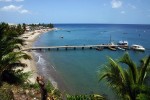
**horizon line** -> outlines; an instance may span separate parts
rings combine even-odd
[[[147,23],[141,23],[143,24],[137,23],[138,24],[134,23],[51,23],[53,22],[46,23],[42,22],[36,23],[38,22],[34,23],[24,23],[26,22],[18,23],[13,23],[9,22],[11,23],[7,22],[5,22],[4,23],[13,24],[24,24],[22,23],[29,24],[40,24],[38,23],[43,24],[43,23],[46,24],[50,24],[48,23],[55,24],[112,24],[116,25],[114,24],[119,25],[150,25],[150,22],[149,24]],[[2,23],[4,22],[2,21],[0,23]]]

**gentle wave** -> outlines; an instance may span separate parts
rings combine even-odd
[[[55,67],[52,65],[48,65],[48,64],[44,58],[42,58],[42,54],[41,54],[37,52],[33,52],[34,55],[37,62],[36,61],[37,65],[37,66],[39,70],[39,72],[40,70],[44,77],[45,77],[49,80],[50,80],[52,84],[55,88],[59,87],[57,86],[57,82],[55,81],[54,80],[50,75],[48,71],[49,69],[45,66],[51,66],[54,70],[55,71],[56,71]],[[43,67],[40,67],[41,66]]]
[[[56,71],[55,67],[51,65],[54,70]]]

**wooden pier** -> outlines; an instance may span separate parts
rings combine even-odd
[[[32,47],[23,49],[23,51],[37,50],[53,50],[66,49],[64,50],[72,49],[76,50],[77,49],[83,49],[81,50],[86,49],[93,49],[94,48],[95,49],[99,47],[105,48],[112,47],[116,47],[114,48],[121,47],[129,47],[127,46],[113,45],[108,45],[110,44],[106,45],[100,44],[102,45],[89,45],[75,46],[68,46],[70,45],[62,46],[55,46],[41,47]]]

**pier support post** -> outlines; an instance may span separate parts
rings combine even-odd
[[[60,48],[57,48],[57,52],[59,49]]]
[[[92,49],[92,47],[89,48]]]
[[[82,47],[82,51],[84,48],[85,47]]]
[[[67,46],[65,49],[68,50]]]
[[[74,47],[74,50],[76,50],[76,47]]]

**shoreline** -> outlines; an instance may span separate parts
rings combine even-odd
[[[32,72],[31,78],[30,76],[29,79],[28,79],[31,84],[37,83],[36,82],[37,75],[38,76],[42,75],[44,77],[45,81],[49,80],[55,89],[56,88],[62,90],[62,92],[67,91],[65,90],[69,90],[67,86],[65,86],[65,84],[63,80],[59,75],[59,73],[55,70],[56,69],[52,67],[54,66],[50,64],[47,66],[49,66],[53,69],[49,70],[48,74],[49,73],[52,73],[47,76],[45,76],[42,72],[42,70],[37,62],[35,57],[37,56],[33,54],[35,53],[31,51],[32,52],[24,51],[26,54],[30,55],[32,59],[30,60],[22,60],[23,63],[27,64],[27,67],[23,68],[23,72]],[[23,34],[21,38],[22,38],[26,41],[23,43],[27,44],[23,46],[22,49],[28,48],[33,46],[33,44],[37,39],[39,36],[50,31],[57,30],[59,29],[56,28],[51,28],[53,29],[40,30],[40,31],[38,30],[30,32],[27,32]]]
[[[24,43],[26,44],[21,48],[24,49],[29,47],[33,47],[32,46],[35,41],[40,35],[50,31],[57,30],[57,28],[53,28],[49,29],[45,29],[35,30],[30,32],[26,32],[20,37],[26,41]],[[22,60],[20,61],[28,65],[26,66],[28,67],[23,68],[23,72],[32,72],[31,77],[30,76],[28,80],[30,80],[28,81],[34,84],[36,81],[36,79],[38,75],[37,65],[33,56],[33,52],[23,51],[27,54],[30,55],[32,59],[30,60]]]

